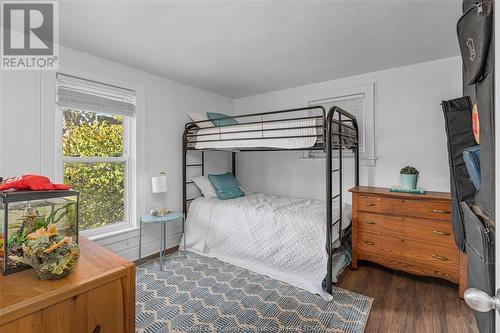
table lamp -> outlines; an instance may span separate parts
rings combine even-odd
[[[160,209],[151,211],[151,215],[156,216],[163,216],[169,213],[168,207],[167,204],[167,193],[168,189],[167,182],[167,177],[165,172],[160,172],[160,174],[161,175],[152,177],[152,192],[155,193],[165,193],[165,207]]]

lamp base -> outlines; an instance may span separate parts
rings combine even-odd
[[[158,217],[167,215],[169,212],[170,211],[166,208],[160,208],[162,209],[152,210],[150,211],[150,215]]]

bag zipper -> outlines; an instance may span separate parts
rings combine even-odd
[[[479,9],[479,6],[480,2],[476,2],[478,3],[475,3],[465,10],[458,20],[457,23],[457,32],[458,30],[458,26],[459,26],[461,21],[474,9],[477,8],[477,12],[479,15],[481,11],[481,14],[483,10],[482,7],[482,3],[481,5],[481,9]]]
[[[477,9],[477,14],[479,15],[483,15],[484,13],[484,5],[482,1],[480,1],[473,4],[463,13],[459,19],[459,21],[471,11],[474,9]]]

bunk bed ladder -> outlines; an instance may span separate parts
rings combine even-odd
[[[333,251],[332,236],[333,226],[338,226],[339,241],[342,242],[343,238],[342,220],[343,216],[343,145],[343,128],[342,124],[346,121],[351,122],[356,133],[355,144],[353,149],[355,170],[354,177],[355,186],[359,186],[359,144],[358,142],[359,136],[357,123],[354,117],[334,105],[329,111],[326,119],[325,130],[326,172],[326,198],[330,198],[326,201],[327,207],[327,240],[326,244],[328,256],[326,283],[326,291],[332,295],[332,269]],[[339,216],[336,221],[332,221],[333,215],[333,200],[338,199],[339,208]],[[338,157],[339,165],[337,169],[332,169],[333,159],[332,149],[339,149]],[[338,173],[338,193],[333,196],[333,173]],[[338,138],[338,143],[335,147],[332,143],[332,134]],[[332,126],[334,122],[338,124],[338,132],[332,132]],[[350,119],[342,120],[343,114]],[[338,119],[334,119],[335,113],[338,113]]]
[[[191,185],[195,183],[191,180],[187,180],[187,167],[196,168],[201,168],[201,175],[204,176],[205,174],[205,151],[201,151],[201,162],[199,163],[187,164],[187,154],[186,143],[183,139],[183,157],[182,164],[183,162],[182,168],[183,176],[182,174],[183,190],[183,213],[187,216],[187,203],[192,201],[197,198],[193,198],[187,199],[187,185]]]
[[[326,281],[325,286],[326,291],[330,294],[332,294],[332,210],[333,198],[332,194],[333,186],[332,181],[333,177],[332,158],[332,123],[335,107],[329,110],[325,123],[325,127],[324,131],[325,139],[326,165],[326,206],[327,210],[326,215],[326,248],[328,256]],[[338,167],[340,174],[341,165]]]

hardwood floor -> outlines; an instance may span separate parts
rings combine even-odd
[[[374,298],[365,333],[371,333],[402,332],[407,333],[420,332],[430,333],[439,332],[478,332],[473,313],[467,306],[463,300],[458,298],[458,286],[447,281],[435,278],[414,276],[403,272],[394,271],[372,263],[362,262],[357,270],[352,270],[348,268],[340,278],[338,283],[339,287],[354,291]]]

